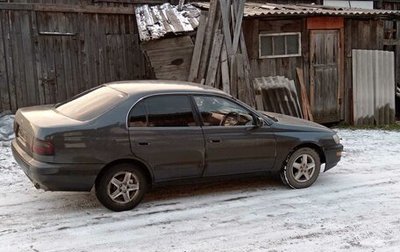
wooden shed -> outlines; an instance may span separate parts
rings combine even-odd
[[[395,81],[399,84],[400,58],[398,52],[400,33],[397,29],[400,19],[400,12],[387,10],[337,8],[318,5],[302,4],[279,4],[246,2],[244,9],[243,31],[247,47],[247,52],[250,63],[252,78],[267,76],[284,76],[293,80],[297,80],[296,68],[302,69],[304,73],[304,78],[314,120],[320,123],[332,123],[342,121],[372,124],[389,123],[394,121],[394,112]],[[393,68],[393,81],[384,86],[379,86],[379,79],[374,79],[376,83],[371,86],[358,86],[359,89],[371,88],[369,92],[374,93],[376,89],[387,88],[386,96],[377,98],[373,95],[368,98],[357,100],[352,82],[357,81],[353,75],[354,66],[353,52],[356,48],[372,51],[392,50],[388,57],[395,56],[393,61],[388,60],[384,65],[388,68]],[[362,103],[374,106],[371,113],[364,117],[355,117],[355,103]],[[210,3],[196,3],[195,6],[207,11]],[[378,107],[377,99],[384,99],[385,108]],[[393,24],[391,30],[386,30],[389,22]],[[371,71],[380,71],[378,68]],[[382,76],[381,72],[375,75]],[[363,64],[362,61],[355,64]]]

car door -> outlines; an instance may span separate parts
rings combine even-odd
[[[177,178],[194,177],[201,177],[204,167],[204,157],[205,153],[203,133],[199,124],[194,115],[192,102],[187,95],[157,95],[145,99],[138,102],[131,111],[129,117],[129,131],[132,151],[134,155],[143,160],[150,165],[153,170],[155,181],[164,181]]]
[[[245,173],[268,170],[273,167],[275,159],[275,137],[273,131],[266,125],[262,127],[255,127],[255,121],[256,115],[244,107],[232,100],[223,97],[206,95],[195,95],[193,97],[202,122],[202,128],[204,133],[206,145],[206,163],[205,176],[223,175]]]

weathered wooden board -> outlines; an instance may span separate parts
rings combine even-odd
[[[147,43],[143,45],[143,48],[148,57],[154,72],[157,79],[180,80],[187,80],[190,68],[190,63],[192,58],[193,50],[194,46],[192,41],[189,36],[182,36],[174,38],[157,40],[152,42],[148,44]]]
[[[0,10],[0,94],[1,98],[0,110],[15,110],[21,107],[62,101],[87,89],[105,82],[130,79],[142,79],[149,75],[143,54],[140,48],[134,15],[104,14],[70,11],[63,12],[42,10],[38,11],[29,8],[20,10]]]
[[[339,63],[341,51],[339,44],[339,30],[312,30],[310,34],[310,59],[311,63],[310,68],[310,104],[315,121],[323,123],[337,122],[340,121],[340,106],[338,98],[340,94],[340,67]]]
[[[289,57],[265,59],[259,59],[259,34],[263,32],[266,33],[289,32],[301,32],[302,42],[307,42],[307,30],[305,30],[305,19],[271,20],[246,19],[243,25],[247,29],[244,29],[244,34],[248,50],[248,56],[250,61],[251,73],[254,78],[265,76],[278,76],[276,75],[284,76],[290,79],[296,79],[296,67],[303,67],[304,57]],[[302,47],[302,55],[308,55],[307,43],[304,43]],[[308,83],[308,69],[305,69],[305,83]]]
[[[201,57],[203,47],[203,43],[205,36],[205,31],[207,23],[207,16],[206,12],[202,12],[200,17],[199,24],[196,35],[195,45],[192,57],[188,79],[188,81],[195,81],[198,75],[198,73]]]
[[[300,90],[301,104],[303,119],[309,120],[313,121],[312,111],[311,110],[306,88],[304,82],[304,76],[303,69],[299,68],[296,68],[296,69]]]
[[[285,114],[297,117],[302,117],[302,115],[297,93],[295,85],[293,80],[290,80],[282,76],[270,76],[268,77],[260,77],[254,79],[254,84],[257,96],[256,99],[257,105],[257,109]]]
[[[215,30],[219,29],[220,24],[221,16],[219,15],[220,11],[218,7],[218,1],[216,0],[212,0],[214,1],[210,1],[210,7],[207,20],[207,24],[205,30],[205,36],[203,41],[204,45],[203,46],[199,64],[197,77],[193,80],[196,82],[201,82],[204,78],[206,74],[206,71],[208,67],[208,62],[209,56],[211,52],[211,48],[213,37],[214,33],[215,35]]]
[[[212,48],[212,50],[210,56],[210,61],[208,67],[205,85],[216,87],[216,83],[218,78],[216,78],[218,69],[220,62],[220,58],[223,40],[223,36],[221,32],[221,30],[217,30],[217,32],[214,37],[214,42]]]

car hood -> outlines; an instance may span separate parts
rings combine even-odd
[[[286,115],[277,113],[263,111],[259,111],[263,114],[270,117],[274,118],[276,122],[275,123],[283,127],[286,127],[295,128],[299,130],[307,130],[311,129],[321,131],[328,132],[332,132],[332,130],[324,126],[317,123],[299,118]]]

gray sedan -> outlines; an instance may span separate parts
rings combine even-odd
[[[141,201],[145,193],[151,185],[162,182],[185,179],[193,179],[249,173],[275,172],[279,173],[283,182],[292,188],[305,188],[314,184],[323,166],[325,171],[333,167],[339,162],[343,147],[334,131],[315,123],[283,115],[257,111],[219,90],[189,83],[172,81],[128,81],[105,84],[87,91],[61,104],[30,107],[19,109],[15,117],[15,138],[12,143],[13,156],[36,187],[52,191],[89,191],[95,187],[97,197],[104,206],[115,211],[131,210]]]

